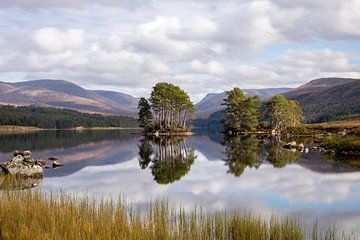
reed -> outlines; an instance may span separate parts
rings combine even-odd
[[[0,193],[0,239],[78,239],[137,239],[142,240],[175,239],[216,239],[279,240],[284,239],[288,240],[297,239],[336,239],[335,227],[330,229],[321,234],[316,224],[311,232],[307,232],[296,219],[273,217],[269,220],[265,220],[260,217],[249,213],[231,212],[217,212],[207,213],[200,207],[196,207],[191,211],[185,212],[184,208],[171,206],[167,201],[157,201],[149,203],[146,208],[141,210],[128,203],[121,197],[116,200],[102,201],[96,201],[91,198],[82,198],[65,194],[56,195],[46,194],[40,191],[9,191]],[[342,239],[350,239],[342,235]]]

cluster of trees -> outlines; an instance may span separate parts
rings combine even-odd
[[[171,131],[186,130],[186,126],[189,120],[193,118],[195,111],[194,105],[191,101],[189,95],[183,90],[172,84],[163,82],[161,83],[157,83],[153,88],[150,99],[141,98],[138,105],[139,113],[139,125],[147,131],[155,131],[166,132]]]
[[[30,126],[42,128],[60,129],[64,129],[78,127],[122,127],[127,128],[134,127],[138,127],[138,123],[136,119],[130,117],[120,116],[106,116],[98,114],[83,113],[72,110],[45,107],[25,106],[19,106],[19,107],[7,105],[0,105],[0,125],[7,125]]]
[[[232,90],[226,92],[228,98],[224,99],[225,111],[224,127],[225,132],[255,131],[260,125],[271,125],[276,130],[282,130],[289,126],[294,126],[300,123],[303,119],[303,115],[302,110],[297,101],[287,100],[284,96],[280,95],[275,96],[267,102],[262,102],[259,97],[246,97],[239,87]]]

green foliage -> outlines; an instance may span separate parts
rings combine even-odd
[[[139,103],[139,110],[140,108],[139,117],[144,125],[146,131],[150,131],[150,127],[155,131],[165,132],[176,131],[181,131],[186,130],[186,123],[193,118],[195,111],[194,105],[191,101],[189,95],[185,91],[174,85],[169,83],[161,82],[163,83],[158,83],[154,86],[149,100],[151,104],[151,115],[150,110],[147,105],[148,104],[145,99],[141,99]]]
[[[138,111],[139,120],[138,118],[139,124],[139,126],[147,130],[149,129],[151,125],[152,115],[151,111],[151,107],[149,103],[145,98],[141,98],[139,101],[138,105],[139,113]]]
[[[300,123],[303,119],[303,114],[301,108],[297,102],[292,100],[288,100],[282,95],[277,95],[273,97],[267,104],[267,116],[270,121],[272,126],[277,130],[281,130],[286,128],[289,126],[295,126]]]
[[[341,137],[337,136],[335,137],[329,137],[327,138],[322,142],[322,146],[327,149],[332,149],[336,151],[336,153],[353,152],[360,152],[360,138],[356,136],[349,136]]]
[[[120,116],[106,116],[98,114],[92,114],[79,112],[72,110],[43,107],[27,106],[21,106],[17,107],[8,105],[0,105],[0,125],[6,125],[29,126],[51,129],[63,129],[79,127],[84,127],[88,128],[93,127],[120,127],[129,128],[138,126],[136,119],[130,117]]]
[[[244,131],[255,131],[259,123],[258,121],[259,117],[259,99],[255,97],[249,97],[247,98],[239,88],[235,88],[232,90],[226,92],[227,98],[223,100],[226,107],[225,112],[226,117],[224,122],[225,132],[231,132],[233,131],[237,132]]]

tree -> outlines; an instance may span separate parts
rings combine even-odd
[[[267,114],[272,126],[277,130],[281,130],[289,126],[294,126],[300,123],[303,119],[303,114],[300,106],[297,101],[288,100],[282,95],[277,95],[270,100],[267,105]]]
[[[173,84],[167,83],[161,82],[163,83],[158,83],[154,86],[149,100],[151,104],[151,108],[154,115],[153,120],[153,125],[155,130],[160,131],[167,131],[182,130],[186,129],[186,125],[189,120],[193,118],[195,110],[194,104],[191,102],[190,98],[186,92]]]
[[[224,105],[226,106],[225,111],[226,118],[224,123],[224,127],[226,132],[231,131],[240,131],[241,125],[240,121],[241,103],[245,100],[245,96],[241,90],[240,88],[234,88],[233,90],[227,91],[226,92],[227,97],[224,101]]]
[[[141,98],[139,101],[138,105],[139,113],[138,111],[139,120],[138,118],[139,124],[139,126],[147,130],[149,129],[151,125],[152,115],[151,108],[149,103],[145,98]]]
[[[229,132],[236,131],[234,132],[245,131],[254,131],[258,127],[259,121],[258,122],[259,115],[259,111],[261,103],[258,97],[249,97],[247,98],[239,88],[234,88],[233,90],[226,92],[227,96],[224,100],[224,104],[226,107],[225,111],[226,117],[224,126],[225,128],[225,132]]]
[[[255,105],[256,103],[254,98],[252,97],[248,97],[250,98],[247,98],[242,102],[241,107],[240,116],[241,128],[246,131],[255,131],[259,124],[258,117],[259,113]]]

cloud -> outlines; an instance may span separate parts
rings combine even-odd
[[[33,41],[41,50],[52,53],[64,52],[65,51],[75,49],[82,47],[84,39],[84,30],[80,29],[70,29],[66,31],[60,31],[56,28],[48,27],[49,28],[44,28],[36,30],[33,36]]]
[[[0,2],[0,63],[1,79],[13,76],[13,72],[33,78],[42,77],[48,78],[55,77],[73,81],[85,87],[122,90],[134,95],[146,95],[149,88],[158,81],[168,81],[184,87],[196,101],[211,91],[219,92],[237,86],[245,88],[276,87],[288,86],[293,87],[319,77],[360,77],[359,57],[360,35],[359,2],[355,0],[337,1],[333,0],[305,1],[264,0],[260,1],[213,1],[207,0],[197,1],[179,0],[169,1],[159,0],[117,1],[113,0],[87,1],[83,0],[69,1],[56,0],[48,1],[35,0],[25,1],[21,0],[11,1],[6,0]]]

